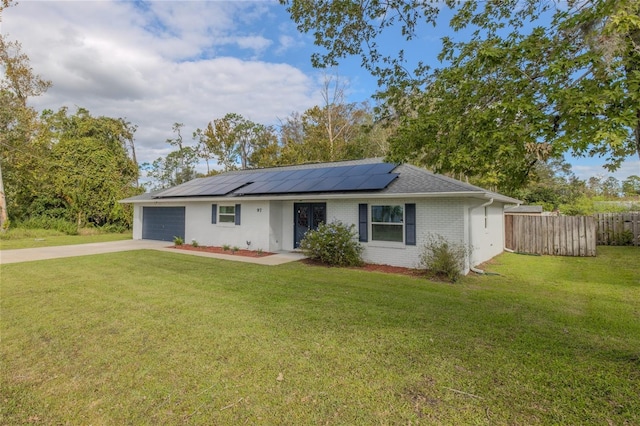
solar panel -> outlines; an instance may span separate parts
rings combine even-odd
[[[304,177],[306,178],[313,178],[320,177],[326,174],[330,169],[326,168],[317,168],[319,169],[314,169],[309,173]]]
[[[243,194],[260,193],[263,191],[268,191],[268,188],[273,187],[280,182],[275,180],[274,182],[268,181],[264,181],[262,182],[253,182],[244,187],[239,192]]]
[[[324,176],[328,177],[343,176],[347,174],[354,166],[340,166],[336,167],[330,167],[326,174]]]
[[[321,178],[317,178],[315,179],[307,179],[296,182],[296,185],[290,188],[287,192],[293,193],[308,192],[314,192],[318,191],[315,188],[324,180]]]
[[[367,190],[382,189],[389,185],[394,179],[398,177],[398,174],[392,173],[386,173],[388,174],[372,175],[363,183],[357,187],[357,190]]]
[[[278,181],[278,184],[273,187],[268,193],[285,193],[289,192],[291,191],[289,190],[301,182],[298,180],[284,180],[282,181]]]
[[[356,165],[320,167],[305,169],[244,172],[232,172],[194,180],[158,193],[154,198],[201,196],[253,195],[328,192],[341,192],[384,189],[399,175],[391,172],[397,166],[389,163],[357,164]]]
[[[342,181],[337,184],[334,188],[335,191],[348,191],[358,187],[371,177],[368,175],[364,175],[362,176],[357,176],[343,177]]]
[[[375,163],[374,165],[373,163],[373,167],[374,168],[369,171],[370,174],[384,174],[389,173],[397,167],[397,165],[396,164],[388,163]]]

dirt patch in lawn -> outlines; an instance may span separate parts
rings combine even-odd
[[[205,252],[211,253],[231,255],[249,257],[263,257],[273,255],[276,253],[269,252],[241,249],[233,251],[232,249],[225,250],[221,247],[215,246],[196,246],[185,244],[177,246],[171,246],[171,247],[179,250],[183,250]]]

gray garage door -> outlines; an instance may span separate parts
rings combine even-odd
[[[167,241],[173,241],[174,237],[185,238],[185,207],[143,207],[143,219],[142,238],[145,239]]]

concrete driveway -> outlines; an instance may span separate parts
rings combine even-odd
[[[172,247],[172,242],[145,240],[122,240],[118,241],[61,246],[8,250],[0,250],[0,264],[4,264],[61,258],[145,249],[151,249],[187,255],[191,255],[266,265],[278,265],[303,259],[306,257],[300,253],[293,253],[285,252],[257,258],[219,254],[185,250],[177,250]]]
[[[173,243],[162,241],[140,240],[121,240],[119,241],[93,243],[73,245],[7,250],[0,250],[0,264],[5,264],[32,261],[88,255],[145,249],[157,249],[170,246]]]

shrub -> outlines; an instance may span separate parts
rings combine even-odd
[[[63,219],[55,218],[44,216],[35,216],[16,223],[16,228],[31,229],[43,229],[54,230],[69,235],[78,235],[78,227],[75,223],[69,222]]]
[[[428,239],[422,249],[420,257],[420,266],[425,268],[430,272],[438,276],[443,277],[452,282],[456,282],[462,274],[468,253],[468,249],[462,244],[450,242],[440,235],[431,235]]]
[[[111,233],[122,233],[126,232],[130,230],[130,228],[127,224],[118,222],[119,223],[112,223],[106,224],[101,226],[100,229],[102,232]]]
[[[583,196],[576,199],[573,203],[569,204],[563,204],[559,206],[559,210],[563,215],[572,216],[590,215],[594,213],[594,202],[590,199],[585,196]]]
[[[184,241],[181,237],[175,235],[173,241],[175,246],[179,246],[183,245]]]
[[[362,264],[361,254],[363,249],[362,245],[357,240],[357,233],[353,224],[348,226],[339,221],[335,221],[329,224],[321,223],[316,230],[311,230],[307,232],[299,245],[304,254],[310,258],[332,266],[357,266]]]
[[[191,245],[195,248],[199,247],[199,243],[194,239],[193,238],[192,243]]]
[[[229,251],[231,247],[229,244],[223,244],[222,247],[223,251]]]

